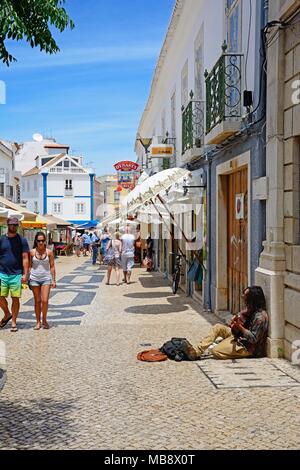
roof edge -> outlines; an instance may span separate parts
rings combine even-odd
[[[137,134],[138,135],[140,134],[140,130],[144,122],[147,113],[152,103],[156,87],[160,77],[161,70],[162,70],[167,53],[177,27],[184,4],[184,0],[176,0],[164,41],[157,61],[153,76],[149,95],[138,127]],[[134,150],[136,151],[136,140],[135,142]]]

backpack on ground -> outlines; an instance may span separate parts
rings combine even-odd
[[[186,338],[172,338],[172,339],[164,343],[162,347],[161,346],[160,351],[168,356],[168,358],[177,361],[190,360],[188,356],[185,351],[186,351],[186,347],[189,343]]]

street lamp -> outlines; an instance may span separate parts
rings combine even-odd
[[[140,142],[143,147],[145,151],[146,157],[146,169],[148,166],[148,156],[149,148],[152,142],[152,138],[143,138],[139,136],[138,136],[136,140]],[[142,168],[144,168],[144,164],[142,159]]]

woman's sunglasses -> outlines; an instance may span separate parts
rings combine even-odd
[[[37,243],[44,243],[47,241],[45,240],[37,240]]]

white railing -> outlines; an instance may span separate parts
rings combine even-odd
[[[73,196],[73,189],[65,189],[65,196]]]
[[[50,168],[49,172],[52,173],[60,173],[71,174],[69,173],[76,174],[82,174],[86,172],[82,169],[78,168],[69,168],[57,167],[53,167],[55,168]]]

